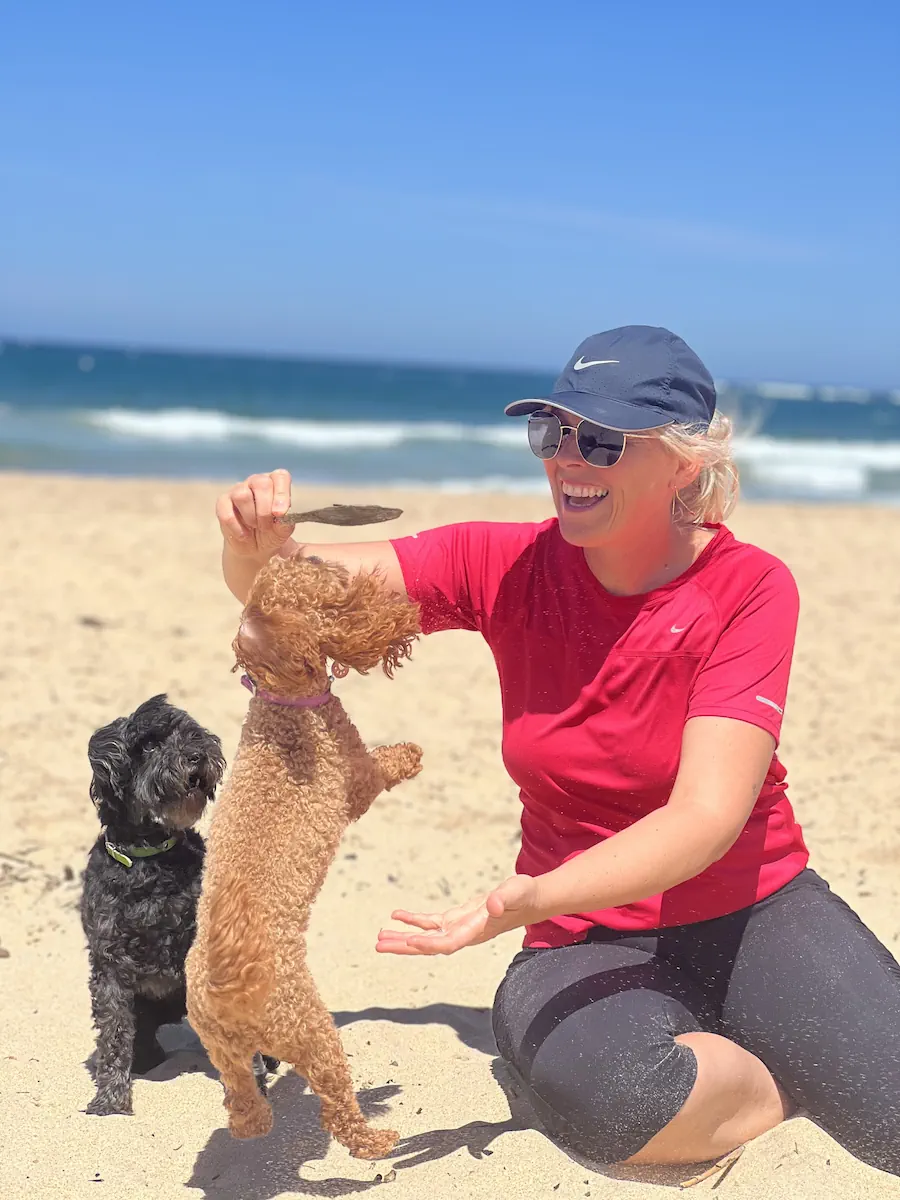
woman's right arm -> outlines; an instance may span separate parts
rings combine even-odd
[[[300,543],[293,538],[293,526],[281,524],[279,518],[291,509],[291,476],[286,470],[277,470],[267,474],[257,474],[234,486],[217,499],[216,513],[223,536],[222,566],[225,582],[234,596],[244,604],[253,580],[260,568],[276,554],[287,557],[295,554],[310,555],[341,563],[354,574],[362,569],[380,571],[389,589],[405,596],[406,592],[402,571],[395,551],[388,540],[354,543]]]

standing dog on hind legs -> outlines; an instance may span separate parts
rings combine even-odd
[[[364,674],[380,662],[388,676],[409,652],[419,629],[418,606],[384,588],[376,574],[351,575],[341,566],[296,557],[273,559],[255,578],[233,646],[252,696],[233,767],[212,820],[198,916],[198,932],[187,961],[189,1019],[222,1077],[231,1134],[239,1139],[264,1135],[272,1128],[272,1108],[256,1087],[250,1063],[255,1048],[292,1064],[321,1100],[320,1123],[358,1158],[378,1158],[388,1153],[398,1140],[395,1131],[371,1128],[359,1108],[340,1038],[306,963],[306,936],[311,910],[347,824],[362,816],[379,793],[420,772],[421,748],[408,743],[367,750],[329,685],[328,658],[339,675],[351,667]]]

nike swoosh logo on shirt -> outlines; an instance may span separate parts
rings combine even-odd
[[[598,360],[584,361],[582,356],[573,366],[573,370],[580,371],[596,365],[601,365],[618,364],[621,360]]]
[[[682,627],[678,627],[673,625],[670,630],[672,634],[677,634],[684,631],[688,626]]]

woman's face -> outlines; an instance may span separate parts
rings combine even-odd
[[[559,520],[560,530],[567,543],[584,547],[602,546],[614,539],[670,525],[674,492],[689,483],[691,474],[652,432],[629,435],[620,459],[612,467],[593,467],[581,457],[573,434],[567,433],[555,458],[543,460]],[[580,418],[562,410],[547,408],[557,415],[564,426],[578,426]]]

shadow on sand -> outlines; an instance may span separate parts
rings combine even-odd
[[[368,1180],[338,1178],[319,1180],[302,1179],[299,1173],[304,1164],[324,1158],[332,1143],[330,1136],[319,1125],[319,1100],[307,1090],[304,1079],[292,1073],[278,1079],[270,1089],[269,1096],[276,1112],[273,1131],[263,1139],[237,1142],[225,1128],[217,1129],[197,1158],[187,1186],[202,1190],[204,1197],[214,1199],[268,1200],[286,1191],[316,1196],[338,1197],[380,1186],[374,1175],[391,1170],[390,1162],[371,1163],[372,1178]],[[358,1100],[365,1116],[382,1124],[388,1113],[387,1103],[402,1090],[392,1085],[358,1092]]]
[[[545,1132],[496,1051],[488,1009],[437,1003],[419,1008],[393,1009],[373,1007],[355,1012],[335,1012],[334,1019],[339,1028],[360,1020],[380,1020],[409,1025],[444,1024],[453,1030],[464,1044],[492,1058],[490,1071],[507,1100],[510,1116],[501,1122],[472,1121],[458,1127],[435,1129],[401,1139],[388,1160],[371,1164],[371,1178],[303,1179],[300,1174],[304,1164],[324,1159],[333,1142],[319,1124],[319,1100],[309,1092],[303,1079],[292,1073],[281,1076],[268,1091],[276,1113],[273,1132],[259,1141],[237,1141],[223,1128],[217,1129],[198,1156],[186,1186],[201,1190],[205,1200],[269,1200],[286,1191],[312,1196],[343,1197],[381,1186],[385,1173],[419,1167],[464,1150],[476,1160],[491,1156],[491,1144],[502,1135],[530,1129]],[[580,1168],[616,1180],[650,1183],[665,1189],[678,1189],[681,1183],[703,1167],[632,1167],[594,1163],[567,1154]],[[390,1125],[388,1102],[402,1092],[395,1084],[358,1092],[358,1100],[365,1117],[382,1125]]]
[[[490,1009],[443,1003],[436,1003],[416,1008],[395,1008],[371,1007],[357,1011],[340,1011],[333,1014],[334,1021],[339,1028],[359,1021],[383,1021],[404,1025],[444,1025],[452,1029],[464,1044],[486,1055],[496,1055],[497,1049],[491,1027]]]

